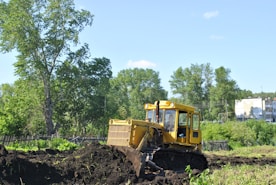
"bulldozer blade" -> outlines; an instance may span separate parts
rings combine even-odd
[[[116,149],[125,154],[127,160],[129,160],[132,164],[136,173],[137,178],[138,177],[142,177],[145,173],[144,171],[145,165],[145,163],[146,155],[135,149],[130,147],[120,146],[114,146]]]

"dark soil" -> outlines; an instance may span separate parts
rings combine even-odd
[[[58,184],[100,184],[116,185],[121,184],[183,184],[188,184],[188,175],[185,173],[178,173],[171,171],[165,171],[165,174],[162,176],[152,173],[143,178],[137,178],[131,163],[126,158],[124,154],[112,147],[96,144],[91,144],[79,150],[62,152],[54,150],[49,150],[25,153],[16,151],[8,151],[0,144],[0,184],[9,185],[25,184],[28,185],[37,184],[41,185]],[[209,169],[213,170],[221,167],[226,164],[236,165],[243,164],[256,164],[263,165],[267,164],[276,165],[276,158],[256,158],[234,157],[229,157],[212,155],[208,155],[207,158]],[[201,172],[197,170],[193,170],[194,175]]]

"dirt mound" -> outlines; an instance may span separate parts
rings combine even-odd
[[[0,180],[4,184],[18,184],[22,183],[29,184],[98,184],[96,183],[105,184],[120,184],[129,181],[133,182],[137,181],[134,171],[130,162],[125,160],[124,155],[118,151],[106,146],[95,144],[97,145],[89,145],[84,148],[74,152],[72,151],[63,152],[52,150],[25,153],[23,152],[12,151],[4,152],[7,155],[0,155]],[[5,151],[7,150],[3,149],[1,150]]]
[[[81,149],[76,151],[70,151],[62,152],[55,150],[51,150],[23,153],[25,152],[12,151],[8,151],[0,144],[0,184],[6,184],[8,185],[19,184],[73,184],[122,184],[184,184],[188,182],[188,175],[184,173],[176,173],[172,171],[165,171],[165,176],[156,176],[153,174],[149,175],[144,178],[137,178],[132,165],[121,152],[112,147],[96,144],[88,145]],[[234,165],[239,164],[276,164],[276,159],[239,158],[229,158],[221,156],[209,155],[207,158],[210,169],[218,168],[229,163]],[[194,171],[194,173],[199,173],[198,171]]]

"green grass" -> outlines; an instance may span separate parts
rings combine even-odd
[[[185,171],[189,173],[190,185],[272,185],[276,184],[276,165],[272,166],[268,165],[264,166],[256,165],[247,165],[233,166],[227,165],[220,169],[215,170],[212,172],[210,172],[209,169],[206,170],[198,176],[194,177],[191,173],[191,172],[189,165]]]
[[[242,147],[234,149],[235,150],[227,151],[222,150],[220,151],[203,151],[203,153],[208,154],[213,154],[227,156],[236,156],[251,157],[255,157],[259,158],[260,157],[271,157],[276,158],[276,146],[254,146],[250,147]]]
[[[276,166],[270,166],[268,165],[264,166],[254,165],[250,165],[232,166],[226,165],[226,166],[219,170],[215,170],[210,176],[211,181],[209,182],[210,184],[219,185],[269,185],[276,184]]]
[[[220,169],[216,169],[209,173],[202,173],[198,179],[192,179],[192,183],[191,181],[190,184],[197,185],[204,184],[213,185],[272,185],[276,184],[276,164],[272,165],[266,165],[262,166],[258,165],[240,165],[236,166],[226,165]],[[207,151],[203,153],[210,154],[226,156],[232,156],[255,157],[269,157],[276,158],[276,146],[256,146],[252,147],[244,147],[235,149],[231,151]],[[203,184],[202,182],[202,179],[205,180]]]

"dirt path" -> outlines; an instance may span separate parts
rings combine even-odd
[[[42,185],[57,184],[107,184],[114,185],[130,183],[133,184],[182,184],[189,181],[186,173],[175,173],[171,171],[166,171],[164,177],[158,176],[155,177],[151,175],[146,178],[140,179],[135,176],[135,172],[131,164],[122,153],[110,147],[97,144],[89,145],[84,148],[77,151],[72,151],[62,152],[51,150],[23,153],[24,152],[8,151],[0,144],[0,184],[10,185],[17,184],[38,184]],[[267,164],[276,165],[276,158],[259,158],[229,157],[213,155],[208,155],[207,158],[208,164],[210,169],[216,169],[226,164],[236,165],[241,164],[258,164],[263,165]]]

